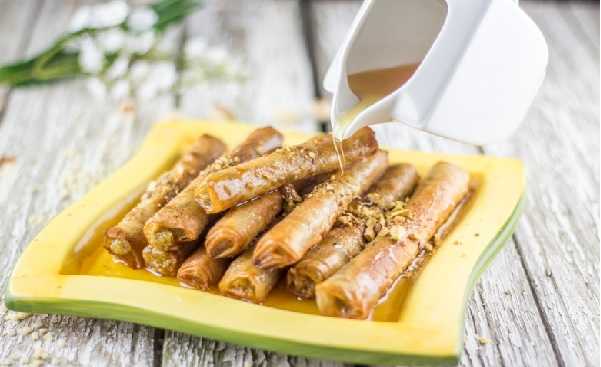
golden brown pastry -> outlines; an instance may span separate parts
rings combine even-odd
[[[340,167],[339,157],[331,135],[323,135],[311,139],[302,144],[281,149],[260,158],[211,174],[207,180],[207,184],[199,187],[196,191],[196,199],[206,211],[210,213],[220,212],[248,200],[287,184],[295,182],[305,178],[333,171]],[[377,150],[378,145],[372,130],[364,127],[348,139],[341,142],[340,146],[346,162],[352,162],[372,154]]]
[[[228,296],[245,300],[255,303],[260,303],[264,301],[269,293],[277,282],[282,272],[280,269],[269,269],[267,270],[256,267],[253,263],[252,256],[252,248],[246,251],[232,262],[219,283],[219,289],[221,293]]]
[[[469,173],[451,163],[439,162],[431,170],[428,176],[420,184],[402,212],[396,217],[392,219],[392,223],[363,251],[328,279],[317,285],[315,290],[317,303],[320,312],[326,315],[362,319],[368,318],[373,309],[399,276],[409,267],[422,249],[431,246],[429,242],[435,234],[437,230],[448,218],[468,192]]]
[[[309,249],[321,241],[326,233],[331,229],[337,217],[346,210],[352,200],[360,195],[385,172],[388,162],[387,152],[379,151],[371,156],[363,159],[341,173],[335,175],[330,180],[315,188],[308,197],[287,216],[264,235],[259,240],[254,250],[253,258],[254,264],[264,269],[275,268],[281,268],[295,263],[303,257]]]
[[[282,210],[283,202],[283,197],[279,190],[275,190],[234,208],[229,211],[210,229],[205,242],[205,246],[210,256],[217,258],[224,258],[233,257],[244,251],[254,238],[267,227]]]
[[[108,230],[106,234],[105,247],[113,256],[117,260],[126,264],[132,268],[138,269],[144,266],[142,251],[147,242],[143,234],[143,227],[146,221],[179,192],[203,169],[225,152],[225,145],[221,140],[209,135],[202,135],[187,149],[171,169],[160,176],[157,180],[150,183],[136,206],[126,214],[118,224]]]
[[[363,249],[368,236],[375,236],[384,225],[384,212],[393,206],[395,202],[402,200],[413,191],[418,180],[416,168],[409,164],[397,164],[389,167],[380,180],[370,187],[365,199],[355,199],[347,212],[321,242],[310,250],[299,262],[289,269],[287,276],[287,287],[298,297],[307,299],[314,298],[315,285],[322,282],[347,263]],[[348,222],[340,223],[342,218],[348,218]]]
[[[148,250],[143,253],[147,268],[158,273],[166,267],[160,263],[160,259],[165,258],[168,252],[179,252],[178,247],[183,244],[197,241],[209,221],[209,216],[197,203],[194,199],[194,191],[200,186],[205,185],[206,177],[211,173],[269,152],[281,145],[283,138],[280,132],[270,127],[256,129],[250,134],[241,145],[212,164],[204,170],[182,191],[147,221],[144,227],[144,234],[152,250]],[[154,254],[154,256],[146,258],[146,254]],[[164,256],[158,256],[159,251],[163,252]]]
[[[229,263],[229,259],[216,259],[209,256],[204,248],[200,247],[189,257],[185,260],[177,272],[177,279],[187,286],[202,290],[206,290],[211,286],[216,285],[219,281],[227,268]]]

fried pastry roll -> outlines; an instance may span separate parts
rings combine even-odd
[[[211,173],[271,151],[281,145],[283,137],[278,131],[270,127],[258,129],[252,132],[241,145],[212,164],[204,170],[179,194],[152,217],[144,227],[144,233],[150,245],[160,249],[167,250],[173,249],[179,242],[187,242],[196,240],[206,225],[209,215],[194,201],[194,192],[197,187],[205,184],[206,177]]]
[[[363,229],[359,226],[341,226],[331,230],[321,242],[309,251],[301,261],[288,270],[286,281],[288,289],[296,296],[305,299],[309,299],[314,298],[315,285],[320,283],[359,253],[363,248],[364,243],[363,238]]]
[[[331,229],[337,217],[345,211],[353,199],[362,194],[375,181],[383,174],[388,163],[387,152],[379,151],[371,156],[363,159],[341,173],[335,175],[328,181],[316,187],[301,204],[296,207],[292,212],[260,238],[254,250],[253,257],[254,264],[264,269],[275,268],[281,268],[296,263],[306,254],[309,249],[321,241],[326,233]]]
[[[383,227],[379,220],[384,218],[384,211],[392,207],[397,200],[402,200],[413,191],[418,180],[416,168],[409,164],[397,164],[389,167],[381,178],[369,189],[366,199],[355,199],[344,217],[350,217],[354,219],[346,223],[339,223],[330,231],[321,242],[310,250],[297,264],[290,268],[287,274],[287,288],[298,297],[306,299],[314,298],[315,285],[322,282],[347,263],[364,248],[366,227],[375,232],[368,235],[372,236],[376,235],[379,229],[371,229],[376,226]],[[371,220],[377,225],[368,225]],[[360,218],[364,215],[370,216],[370,218]],[[364,207],[367,213],[362,213]]]
[[[302,144],[281,149],[263,157],[212,174],[208,177],[206,185],[198,187],[196,191],[196,199],[205,210],[210,213],[220,212],[248,200],[282,186],[311,176],[334,171],[340,166],[339,157],[331,135],[322,135],[311,139]],[[372,129],[363,128],[347,139],[341,142],[340,147],[344,155],[345,163],[355,162],[361,158],[371,155],[379,148]]]
[[[201,247],[185,260],[177,272],[177,279],[184,284],[190,287],[202,290],[207,290],[209,287],[217,284],[223,275],[227,268],[229,263],[229,259],[217,259],[209,256],[203,246]]]
[[[276,284],[282,273],[282,269],[262,269],[254,265],[252,258],[252,249],[248,249],[230,264],[219,284],[219,289],[221,293],[228,296],[245,300],[255,303],[260,303],[264,301],[269,293]]]
[[[468,192],[469,174],[455,165],[440,161],[431,170],[426,179],[422,181],[409,201],[403,214],[391,219],[392,223],[369,246],[332,276],[316,286],[315,292],[318,307],[321,313],[326,315],[360,319],[368,318],[374,308],[399,276],[410,267],[422,248],[426,248],[439,227],[444,223]]]
[[[150,246],[146,246],[143,251],[143,256],[145,260],[147,269],[153,273],[162,276],[175,276],[181,264],[196,247],[199,243],[195,242],[190,242],[188,243],[182,244],[176,249],[167,251]]]
[[[202,135],[185,151],[181,157],[171,169],[160,176],[157,180],[150,183],[136,206],[126,214],[119,223],[107,231],[104,246],[112,254],[113,258],[128,265],[129,267],[137,269],[144,266],[142,251],[147,244],[143,234],[143,227],[145,222],[173,197],[187,185],[199,172],[225,152],[225,145],[221,140],[209,135]]]
[[[281,145],[283,138],[278,131],[270,127],[254,130],[243,143],[230,153],[219,159],[204,170],[182,191],[147,221],[144,227],[144,234],[150,246],[154,247],[154,254],[160,250],[166,253],[176,251],[180,245],[196,241],[207,225],[210,216],[194,201],[194,192],[197,187],[205,184],[205,180],[208,174],[269,152]],[[161,257],[155,257],[155,261],[146,261],[147,267],[153,272],[161,273],[159,269],[164,267],[156,261]],[[149,250],[142,255],[153,253]]]
[[[267,227],[282,210],[283,202],[283,196],[279,190],[275,190],[232,209],[225,214],[208,232],[205,242],[205,246],[208,253],[211,257],[220,258],[226,258],[235,256],[244,251],[254,238]]]
[[[391,209],[397,201],[405,198],[414,191],[419,178],[416,168],[412,165],[407,163],[401,163],[399,164],[391,165],[385,172],[383,176],[370,188],[367,194],[367,200],[371,203],[382,209]]]

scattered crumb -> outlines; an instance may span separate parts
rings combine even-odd
[[[224,105],[218,103],[213,105],[213,109],[209,115],[211,120],[212,119],[217,120],[234,121],[236,120],[236,116],[234,112],[230,109]]]
[[[11,164],[15,163],[16,159],[16,157],[15,156],[7,155],[0,155],[0,167]]]
[[[508,292],[507,290],[503,292],[504,294],[508,296],[509,295],[511,294],[509,290]]]
[[[29,326],[23,326],[18,328],[18,333],[23,336],[30,334],[33,330],[33,328]]]
[[[545,275],[548,277],[552,277],[552,273],[551,270],[547,269],[546,271],[545,269]]]
[[[30,366],[39,366],[44,365],[49,356],[48,353],[38,346],[36,346],[34,350],[33,354],[27,365]]]
[[[24,312],[20,312],[8,311],[9,312],[5,315],[4,319],[8,321],[11,320],[16,321],[20,321],[26,319],[32,315],[29,313]]]
[[[31,226],[35,226],[43,222],[44,220],[45,219],[41,216],[36,214],[34,214],[29,217],[28,218],[28,225]]]
[[[134,102],[130,99],[126,99],[120,104],[119,108],[119,112],[123,114],[134,114],[136,111],[136,107]]]
[[[477,340],[480,345],[484,345],[493,343],[493,341],[489,338],[481,336],[477,336]]]
[[[481,235],[479,233],[475,233],[474,235],[475,237],[479,237]]]
[[[48,332],[43,336],[43,340],[47,342],[51,342],[53,340],[53,336],[54,336],[52,332]]]
[[[460,246],[462,244],[459,240],[455,240],[454,242],[453,240],[453,245]]]

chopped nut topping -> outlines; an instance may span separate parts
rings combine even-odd
[[[494,342],[489,338],[481,336],[477,336],[477,340],[480,345],[490,344]]]
[[[9,155],[0,155],[0,167],[2,167],[2,166],[14,163],[16,160],[17,159],[13,156]]]

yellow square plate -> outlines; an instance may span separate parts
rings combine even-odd
[[[129,321],[279,352],[360,363],[451,363],[456,361],[462,347],[462,331],[466,301],[477,278],[511,234],[519,216],[525,184],[523,167],[520,161],[483,156],[448,155],[390,150],[391,162],[411,162],[423,174],[438,160],[447,160],[468,169],[478,186],[469,206],[459,223],[408,289],[402,304],[398,321],[388,322],[339,319],[246,303],[210,293],[183,288],[173,284],[115,276],[92,275],[82,270],[87,257],[100,252],[91,245],[98,242],[90,240],[135,197],[149,181],[172,164],[185,145],[201,133],[210,133],[224,140],[230,147],[241,141],[254,128],[248,125],[177,120],[160,123],[155,126],[136,155],[118,171],[97,186],[82,199],[53,219],[25,250],[15,268],[8,289],[6,303],[9,309],[28,312],[59,313]],[[296,144],[308,138],[306,134],[286,133],[286,144]]]

